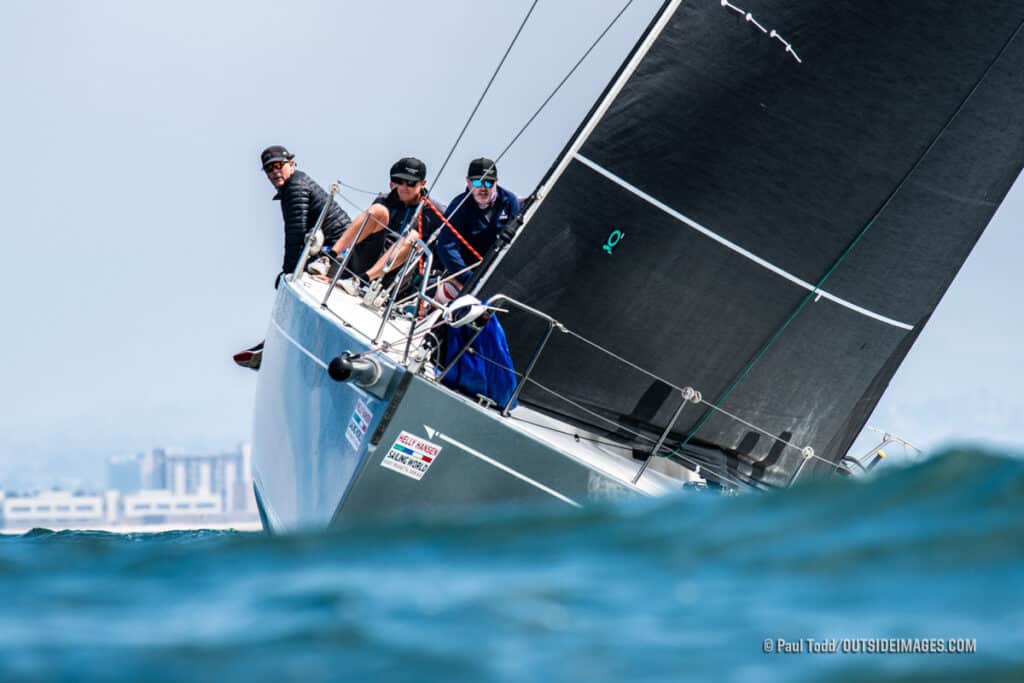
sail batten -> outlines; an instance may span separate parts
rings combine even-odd
[[[545,197],[532,208],[527,225],[492,273],[483,293],[502,291],[552,315],[571,329],[677,386],[692,386],[708,397],[728,396],[722,408],[776,437],[772,440],[724,414],[710,414],[694,438],[727,454],[735,470],[756,481],[785,486],[804,460],[795,448],[777,448],[779,440],[811,448],[826,460],[801,469],[801,476],[840,460],[1024,164],[1024,85],[1023,6],[1011,0],[993,0],[978,6],[945,0],[922,7],[876,0],[797,4],[777,0],[748,0],[743,8],[787,39],[802,61],[719,0],[673,6],[601,106],[545,182]],[[579,403],[658,435],[677,407],[648,375],[610,365],[608,358],[568,339],[554,339],[534,370],[538,382]],[[509,319],[506,326],[514,355],[534,348],[532,324]],[[549,394],[525,389],[523,400],[572,419],[588,420]],[[698,425],[698,410],[672,427],[680,440]]]

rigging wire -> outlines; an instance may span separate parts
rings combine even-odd
[[[602,438],[598,436],[588,436],[580,434],[578,430],[558,429],[557,427],[544,423],[532,421],[510,413],[509,419],[513,421],[519,422],[552,432],[568,436],[572,436],[576,441],[583,441],[592,443],[596,445],[627,451],[632,451],[633,447],[629,444],[617,442]]]
[[[491,87],[532,14],[539,0],[534,0],[506,49],[502,57],[481,94],[444,160],[430,187],[431,190],[441,176],[460,142]]]
[[[375,191],[366,190],[343,182],[339,180],[335,181],[339,185],[347,188],[367,195],[374,196],[378,196],[382,193]]]
[[[532,378],[525,378],[525,381],[552,395],[573,407],[610,425],[618,431],[624,431],[640,440],[655,444],[656,439],[605,416],[577,402]],[[741,478],[733,478],[715,464],[689,454],[675,454],[677,458],[693,466],[698,466],[704,471],[711,473],[714,477],[739,489],[745,486],[751,488],[759,488],[758,484],[745,481]],[[504,364],[470,348],[469,352],[486,363],[510,372],[518,378],[523,380],[523,374]],[[737,472],[737,477],[744,477]]]
[[[621,424],[590,409],[531,378],[526,380],[544,391],[564,401],[575,408],[634,436],[639,439],[653,443],[657,441],[647,435]],[[734,479],[716,466],[683,453],[676,453],[676,457],[694,466],[699,466],[702,471],[710,472],[716,479],[734,485],[738,490],[744,486],[751,487],[752,485],[740,479]]]
[[[632,4],[634,0],[628,0],[604,29],[591,44],[575,64],[556,86],[522,127],[515,135],[496,158],[495,163],[501,160],[564,85],[617,22],[620,18]]]
[[[555,96],[632,4],[635,0],[628,0],[590,45],[587,49],[524,124],[494,159],[495,166],[508,152]],[[476,105],[454,145],[451,149],[434,181],[436,183],[455,150],[464,133],[497,73],[497,69]],[[449,215],[454,214],[472,195],[467,191],[463,198],[454,209],[449,207]],[[515,41],[515,37],[508,49],[510,50]],[[531,5],[530,13],[534,9]],[[502,57],[502,64],[506,58]]]
[[[508,419],[551,432],[573,437],[576,442],[588,442],[596,445],[626,451],[632,451],[636,448],[629,443],[612,441],[596,436],[587,436],[576,431],[558,428],[548,424],[532,421],[514,414],[509,414]],[[697,474],[701,471],[715,473],[712,466],[703,461],[696,460],[676,464],[681,464]],[[738,480],[732,483],[744,483],[756,490],[760,490],[754,483]],[[689,482],[682,482],[684,486]],[[648,438],[649,441],[654,441]]]
[[[624,357],[565,327],[563,331],[567,334],[641,373],[678,391],[682,392],[684,388],[636,364]],[[801,447],[746,421],[710,402],[703,399],[699,401],[710,409],[721,413],[738,422],[757,431],[780,444],[802,451]],[[669,452],[656,454],[660,457],[670,457],[676,453]]]
[[[342,199],[347,202],[358,212],[362,212],[363,208],[349,197],[337,190],[336,194]],[[336,181],[340,184],[340,181]]]
[[[428,195],[443,173],[477,112],[530,18],[540,0],[534,0],[519,26],[459,133],[427,191]],[[623,6],[536,110],[507,144],[494,161],[495,165],[502,159],[549,103],[631,5],[634,0],[628,0]],[[380,193],[363,189],[338,180],[336,184],[370,196],[378,196]],[[463,198],[455,208],[448,211],[449,215],[454,214],[472,195],[467,191]],[[362,210],[361,206],[339,192],[338,194],[357,210]]]
[[[960,113],[994,66],[1001,58],[1024,26],[1024,22],[1021,22],[1002,47],[970,90],[933,138],[925,149],[857,235],[838,257],[814,287],[748,363],[715,403],[721,405],[739,384],[743,381],[811,300],[815,298],[824,284],[868,232],[937,143],[943,134]],[[685,446],[710,418],[715,411],[709,409],[693,428],[684,440],[677,446],[677,450]],[[826,459],[833,467],[838,465]]]
[[[632,4],[635,0],[628,0],[596,38],[525,123],[506,145],[495,159],[495,164],[502,159],[565,84],[574,74],[586,59]],[[440,178],[496,78],[525,27],[539,0],[534,0],[518,28],[454,142],[448,152],[428,190],[428,194]],[[337,180],[338,185],[369,195],[376,196],[380,193],[359,188]],[[355,203],[346,198],[354,206],[359,207]],[[468,193],[463,202],[468,198]]]

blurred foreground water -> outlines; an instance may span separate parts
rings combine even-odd
[[[906,469],[891,467],[869,481],[820,481],[776,494],[726,497],[705,493],[611,503],[578,510],[552,506],[503,508],[365,521],[332,533],[270,538],[259,533],[199,531],[146,534],[35,531],[0,538],[0,681],[364,681],[587,681],[768,680],[1024,681],[1024,461],[1001,454],[961,447]],[[883,654],[841,652],[874,638],[933,639],[975,652]],[[778,653],[777,640],[836,641],[836,653]]]

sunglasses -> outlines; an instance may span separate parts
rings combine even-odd
[[[413,180],[406,179],[404,178],[392,177],[390,179],[393,184],[401,186],[402,185],[409,187],[414,187],[421,181]]]
[[[274,170],[280,170],[289,162],[285,161],[275,161],[267,164],[263,166],[263,170],[265,173],[269,173]]]
[[[479,179],[474,179],[470,181],[472,186],[476,188],[484,187],[489,189],[494,187],[495,181],[491,180]]]

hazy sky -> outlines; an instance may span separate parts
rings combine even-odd
[[[371,191],[386,188],[388,166],[401,155],[424,158],[432,178],[530,2],[442,2],[342,3],[318,2],[0,2],[0,117],[5,161],[0,167],[0,200],[9,274],[1,297],[5,321],[0,342],[0,482],[33,475],[51,479],[102,476],[97,464],[108,455],[172,444],[195,450],[224,450],[249,437],[256,374],[234,367],[230,355],[264,336],[282,250],[281,217],[256,156],[265,145],[283,143],[296,153],[299,166],[325,185],[336,178]],[[1017,187],[1002,207],[870,421],[929,447],[953,438],[1022,446],[1024,421],[1017,354],[1024,277],[1017,263],[1024,241],[1016,228],[1024,214],[1024,189]],[[543,0],[435,192],[445,200],[458,190],[469,158],[497,154],[620,7],[619,2]],[[534,186],[661,1],[637,0],[573,80],[499,165],[503,184],[524,195]],[[369,198],[346,190],[359,205]]]

